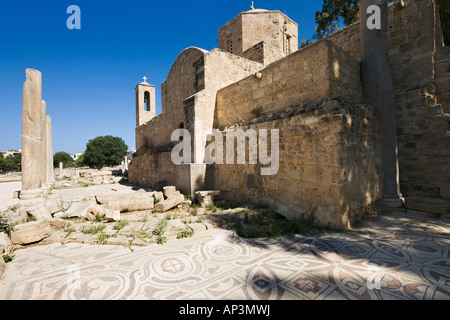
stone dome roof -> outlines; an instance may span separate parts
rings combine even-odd
[[[245,12],[248,13],[258,13],[265,12],[269,12],[269,10],[261,9],[252,9],[248,11]]]

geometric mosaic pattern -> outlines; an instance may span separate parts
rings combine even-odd
[[[199,234],[192,238],[170,241],[163,245],[135,248],[134,252],[121,246],[104,246],[69,243],[38,246],[17,251],[15,259],[7,265],[6,273],[0,283],[0,299],[134,299],[203,300],[318,299],[375,299],[438,299],[450,300],[450,222],[443,220],[434,220],[411,214],[395,213],[363,226],[356,232],[316,234],[308,236],[302,235],[277,239],[242,239],[232,231],[216,229]]]

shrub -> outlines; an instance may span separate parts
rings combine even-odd
[[[64,167],[69,167],[73,166],[75,162],[74,161],[70,155],[66,152],[58,152],[54,154],[53,159],[53,163],[54,167],[58,167],[60,162],[62,162]]]
[[[80,167],[84,166],[84,153],[82,153],[75,161],[75,166]]]
[[[119,165],[127,154],[128,147],[122,139],[118,137],[108,136],[101,136],[89,141],[86,146],[86,150],[84,154],[84,158],[83,163],[88,166],[92,168],[98,168],[100,169],[105,166],[110,166]]]

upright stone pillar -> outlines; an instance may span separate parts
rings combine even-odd
[[[52,135],[51,118],[50,116],[46,116],[46,131],[47,137],[46,141],[47,145],[47,183],[51,183],[50,184],[54,182],[54,175],[53,156],[53,152]]]
[[[47,125],[46,120],[47,122],[46,115],[46,101],[42,100],[42,110],[41,108],[42,116],[42,144],[41,142],[42,150],[42,180],[42,184],[43,188],[48,188],[47,171]]]
[[[380,133],[382,137],[382,162],[384,170],[384,178],[382,187],[383,201],[393,207],[400,207],[404,204],[399,185],[399,170],[398,161],[397,138],[395,115],[395,105],[393,83],[391,72],[387,59],[387,0],[360,0],[360,6],[361,28],[361,62],[363,86],[363,95],[365,102],[376,106],[378,110],[378,117],[380,124]],[[379,19],[380,23],[379,28],[374,27],[373,19]],[[381,10],[368,10],[368,8],[373,5],[377,7]]]
[[[22,125],[22,162],[21,166],[22,176],[22,189],[20,195],[21,199],[31,199],[43,196],[42,185],[42,104],[42,77],[41,72],[33,69],[26,69],[26,80],[23,87]]]

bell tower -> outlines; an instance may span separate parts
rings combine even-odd
[[[138,84],[135,89],[136,93],[136,127],[140,126],[153,119],[156,115],[155,90],[155,86],[151,85],[146,82],[147,78],[143,77],[144,81]]]

